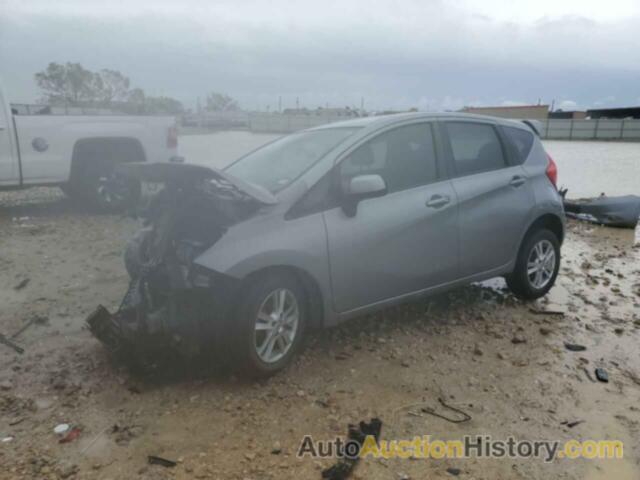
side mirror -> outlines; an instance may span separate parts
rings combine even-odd
[[[387,187],[385,181],[380,175],[374,174],[368,174],[352,177],[345,189],[343,197],[343,211],[349,216],[355,216],[357,210],[357,206],[359,202],[365,199],[383,196],[387,193]]]

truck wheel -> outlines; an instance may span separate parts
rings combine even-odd
[[[540,229],[528,235],[524,241],[519,252],[514,271],[506,277],[507,284],[514,294],[523,299],[532,300],[542,297],[553,287],[558,274],[560,263],[560,242],[554,233],[546,229]]]
[[[273,273],[260,278],[250,286],[247,292],[240,300],[236,321],[237,333],[234,349],[241,367],[248,375],[255,377],[266,377],[278,372],[287,366],[300,348],[306,328],[308,316],[307,300],[303,290],[293,276],[282,273]]]
[[[77,186],[82,192],[85,199],[91,206],[94,210],[104,213],[113,213],[121,211],[137,203],[141,194],[141,186],[139,181],[132,179],[126,178],[114,172],[113,167],[109,168],[100,168],[97,166],[89,165],[82,177],[82,185]]]

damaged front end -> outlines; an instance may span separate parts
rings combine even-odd
[[[242,182],[220,171],[204,167],[185,164],[130,164],[121,166],[121,173],[144,182],[162,183],[165,187],[152,197],[139,216],[144,220],[145,226],[128,244],[125,254],[125,264],[131,280],[126,293],[117,311],[112,314],[101,305],[86,319],[90,330],[112,353],[143,353],[171,346],[186,354],[197,354],[203,344],[219,336],[234,298],[238,281],[196,265],[194,259],[213,246],[225,233],[229,227],[254,215],[263,205],[276,203],[276,199],[268,192]]]

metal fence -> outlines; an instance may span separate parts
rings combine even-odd
[[[542,127],[541,136],[545,139],[570,140],[599,140],[640,141],[640,120],[632,119],[596,119],[592,120],[576,119],[552,119],[540,121]],[[324,124],[348,119],[348,117],[340,116],[305,115],[289,115],[258,113],[250,113],[248,119],[249,129],[258,132],[291,132]]]
[[[611,140],[640,141],[640,120],[634,119],[608,119],[578,120],[570,119],[566,120],[562,119],[551,119],[542,122],[543,126],[541,134],[543,138],[547,139],[570,140]]]
[[[351,117],[336,115],[295,115],[279,114],[257,113],[251,113],[249,116],[249,127],[251,131],[260,132],[269,132],[286,133],[344,120],[347,120]]]

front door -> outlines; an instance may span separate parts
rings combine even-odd
[[[349,216],[339,207],[324,211],[328,239],[334,306],[338,312],[344,312],[451,281],[457,274],[457,201],[451,182],[445,178],[438,166],[433,129],[429,122],[398,127],[380,134],[358,148],[338,165],[337,176],[344,185],[355,176],[363,174],[379,174],[386,182],[388,193],[384,196],[361,201],[354,216]]]

